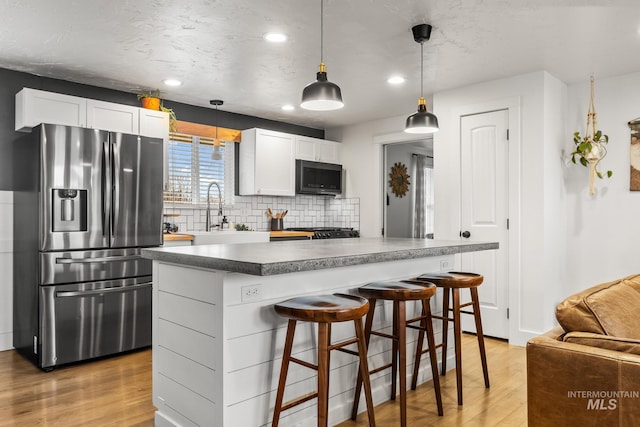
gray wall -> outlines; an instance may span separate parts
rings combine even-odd
[[[0,190],[15,191],[27,188],[33,178],[25,175],[22,171],[26,170],[26,162],[33,162],[35,155],[24,133],[15,131],[15,94],[25,87],[134,106],[140,105],[135,94],[48,78],[0,68]],[[217,115],[213,113],[213,107],[206,108],[164,100],[164,106],[173,109],[180,120],[243,130],[256,127],[319,138],[324,138],[324,130],[306,127],[239,114],[232,113],[220,110]]]
[[[420,144],[408,143],[386,144],[386,158],[384,174],[386,195],[389,203],[385,205],[386,225],[385,236],[389,237],[408,238],[412,237],[411,216],[411,201],[415,183],[412,170],[412,153],[417,153],[432,156],[432,150],[421,147]],[[389,175],[392,167],[396,162],[403,163],[407,168],[410,178],[409,192],[403,197],[397,197],[393,192],[389,182]]]

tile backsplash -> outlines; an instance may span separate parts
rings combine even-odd
[[[299,195],[295,197],[254,196],[235,196],[233,205],[223,207],[223,214],[227,216],[230,223],[237,224],[245,224],[251,229],[258,231],[269,231],[270,221],[266,214],[267,207],[275,213],[289,210],[284,220],[284,228],[301,227],[345,227],[359,230],[360,214],[360,198],[337,198]],[[178,216],[165,218],[165,222],[169,222],[178,226],[178,232],[201,231],[205,230],[206,209],[202,207],[180,207],[169,204],[164,209],[164,214],[178,214]],[[212,223],[216,224],[218,207],[217,203],[213,203],[211,207]]]

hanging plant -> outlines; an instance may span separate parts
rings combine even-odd
[[[605,175],[599,171],[598,167],[600,162],[607,154],[606,146],[609,140],[608,135],[604,134],[601,130],[597,130],[597,115],[594,104],[594,79],[592,75],[590,82],[590,102],[587,114],[587,121],[586,132],[583,137],[579,131],[574,132],[573,137],[575,148],[571,155],[571,159],[574,164],[580,163],[582,165],[589,168],[589,173],[590,195],[595,195],[595,177],[602,179]],[[613,172],[609,170],[606,173],[607,178],[611,177]]]
[[[169,131],[172,132],[177,132],[177,118],[175,112],[170,108],[165,107],[161,101],[160,107],[160,111],[165,112],[169,114]]]

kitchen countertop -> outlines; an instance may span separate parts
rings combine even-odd
[[[164,233],[163,236],[164,241],[192,241],[194,238],[194,236],[190,234],[174,234]]]
[[[498,242],[471,242],[422,239],[358,238],[348,239],[309,240],[281,242],[275,246],[271,243],[257,243],[249,245],[239,244],[225,244],[149,249],[142,249],[142,257],[170,263],[263,276],[381,262],[445,255],[494,249],[498,249]]]
[[[296,231],[271,231],[270,234],[271,237],[312,237],[314,234],[314,232]]]

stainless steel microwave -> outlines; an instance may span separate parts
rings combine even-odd
[[[338,164],[334,164],[301,160],[296,160],[296,194],[336,195],[342,193],[342,166]]]

